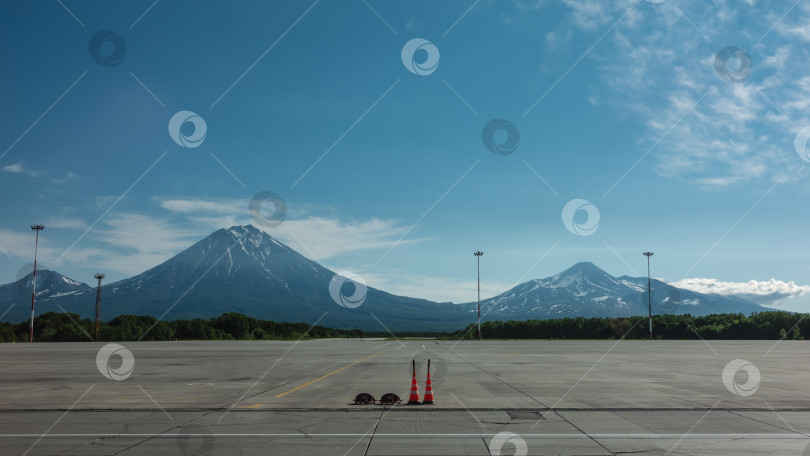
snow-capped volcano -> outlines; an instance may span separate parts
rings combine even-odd
[[[548,318],[570,316],[610,316],[637,315],[646,313],[646,307],[641,309],[635,299],[627,299],[628,296],[637,297],[642,291],[616,278],[589,262],[581,262],[560,273],[547,278],[531,280],[515,287],[502,294],[482,302],[482,307],[487,306],[487,320],[494,314],[498,318],[502,315],[523,315],[527,318]]]
[[[125,295],[131,293],[146,293],[155,298],[177,298],[186,291],[197,294],[208,293],[253,297],[266,296],[271,288],[274,295],[286,295],[300,297],[317,296],[321,283],[330,281],[334,274],[318,264],[307,259],[292,249],[249,224],[219,230],[163,263],[136,276],[114,283],[113,295]]]
[[[492,298],[482,301],[482,312],[487,320],[529,318],[540,319],[570,317],[615,317],[637,315],[646,315],[649,311],[647,288],[647,278],[614,277],[590,262],[581,262],[560,273],[547,278],[528,281]],[[652,302],[654,314],[685,313],[696,315],[730,312],[750,313],[766,310],[757,304],[737,298],[714,295],[705,295],[673,287],[659,280],[652,279]]]
[[[538,285],[548,288],[564,288],[573,294],[579,296],[584,296],[598,293],[614,294],[626,291],[627,284],[617,279],[590,262],[581,262],[554,276],[544,279],[537,280]]]
[[[79,291],[91,289],[92,288],[88,285],[69,278],[57,272],[46,269],[38,269],[37,274],[36,289],[37,297],[46,297],[59,296],[74,293]],[[30,300],[33,287],[33,270],[13,283],[0,285],[0,302],[12,302],[16,299],[20,301],[20,297],[26,297]]]
[[[122,314],[150,315],[168,320],[177,319],[210,318],[228,312],[237,312],[258,318],[280,321],[314,323],[335,328],[358,328],[371,331],[402,330],[454,330],[462,328],[476,320],[476,303],[461,304],[437,303],[421,299],[396,296],[368,286],[358,302],[354,285],[341,282],[334,288],[334,272],[309,259],[255,227],[248,225],[218,230],[164,262],[138,275],[102,286],[102,319],[107,320]],[[614,317],[647,314],[647,278],[614,277],[591,263],[583,261],[556,275],[523,283],[497,296],[481,301],[484,320],[536,319],[568,317]],[[653,279],[653,313],[690,313],[694,315],[731,312],[750,313],[767,309],[743,299],[702,294],[672,287]],[[95,311],[96,289],[50,271],[39,271],[37,285],[37,313],[66,310],[89,318]],[[19,322],[28,318],[30,295],[23,282],[0,286],[0,305],[9,310],[4,320]]]
[[[314,323],[319,320],[319,325],[340,328],[359,328],[376,331],[423,328],[430,330],[456,329],[465,325],[467,316],[460,306],[392,295],[370,287],[366,288],[363,303],[355,308],[339,305],[330,292],[330,284],[336,273],[304,257],[294,250],[251,225],[218,230],[166,261],[138,275],[102,286],[102,318],[106,320],[120,314],[148,315],[168,319],[208,318],[228,312],[239,312],[253,317],[278,321]],[[58,304],[67,311],[91,316],[95,306],[95,288],[58,299]],[[353,284],[338,287],[338,295],[352,296],[354,289]],[[38,309],[50,310],[57,301],[42,299]],[[6,317],[14,321],[26,316]]]

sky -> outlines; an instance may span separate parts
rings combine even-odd
[[[0,5],[0,175],[0,282],[7,284],[29,269],[34,256],[33,223],[46,225],[39,238],[38,265],[90,284],[95,272],[105,272],[107,283],[144,272],[220,228],[250,223],[332,270],[356,272],[369,285],[393,293],[441,301],[468,302],[476,300],[476,251],[480,249],[481,297],[494,296],[521,282],[557,274],[579,261],[591,261],[613,275],[645,276],[649,250],[652,276],[698,291],[736,294],[779,309],[810,311],[810,264],[806,261],[810,164],[810,78],[806,66],[810,51],[810,2],[523,0],[238,2],[153,1],[101,2],[63,0],[38,2],[10,1]]]

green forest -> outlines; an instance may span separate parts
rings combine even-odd
[[[100,339],[106,342],[143,340],[148,341],[188,340],[288,340],[328,338],[389,337],[428,337],[451,340],[477,338],[476,324],[472,323],[463,329],[452,333],[388,333],[333,329],[301,323],[287,323],[255,319],[238,313],[226,313],[220,316],[208,319],[161,321],[149,316],[121,315],[100,325]],[[737,314],[724,314],[704,316],[670,315],[653,317],[654,338],[663,340],[678,339],[781,339],[804,340],[804,334],[810,334],[810,315],[772,311],[749,315]],[[625,339],[644,339],[649,337],[647,316],[615,318],[570,318],[543,320],[505,321],[492,321],[481,323],[482,337],[488,339]],[[93,340],[96,324],[89,318],[82,319],[78,314],[49,312],[36,317],[34,323],[34,340],[41,342],[76,342]],[[0,322],[0,342],[23,342],[29,339],[29,321],[18,323]]]
[[[122,315],[100,325],[100,339],[104,342],[141,340],[150,341],[185,340],[290,340],[324,338],[350,338],[362,337],[362,332],[358,330],[338,330],[318,326],[312,327],[305,323],[282,323],[256,319],[237,313],[227,313],[207,320],[201,319],[164,321],[148,316]],[[92,341],[95,334],[95,322],[88,318],[82,319],[78,314],[49,312],[34,318],[34,340],[41,342],[69,342]],[[0,342],[27,342],[29,338],[29,321],[16,324],[4,322],[0,323]]]
[[[783,339],[804,340],[804,334],[810,334],[810,315],[777,311],[768,311],[749,315],[737,314],[721,314],[704,316],[676,315],[653,316],[653,338],[662,340],[681,339],[740,339],[744,340],[757,339]],[[509,339],[619,339],[623,337],[627,339],[642,339],[649,338],[649,328],[648,317],[637,316],[617,318],[570,318],[542,320],[508,321],[490,321],[481,324],[482,338]],[[452,337],[470,339],[477,338],[476,324],[472,324],[463,330],[455,333]]]

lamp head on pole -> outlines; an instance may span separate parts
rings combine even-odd
[[[474,255],[479,257],[483,255],[483,252],[479,251],[475,251],[477,252],[474,252]]]
[[[44,225],[39,224],[37,225],[32,225],[31,228],[33,230],[43,230],[45,228]]]
[[[654,254],[655,253],[647,251],[649,252],[645,252],[642,254],[648,257],[648,258],[654,255]]]
[[[94,278],[98,279],[99,280],[104,279],[105,275],[102,273],[96,273],[95,275],[94,273]]]

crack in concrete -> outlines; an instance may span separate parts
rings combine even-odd
[[[455,356],[479,370],[513,389],[519,393],[527,397],[533,401],[543,406],[543,407],[547,407],[546,405],[532,396],[504,380],[493,374],[485,370],[474,363],[464,358],[457,353],[456,352],[452,352]]]
[[[203,417],[211,413],[213,413],[210,410],[197,417],[191,419],[183,423],[169,428],[160,433],[153,435],[138,442],[120,451],[112,454],[115,456],[125,453],[131,449],[155,438],[159,435],[163,435],[173,430],[178,429]]]

